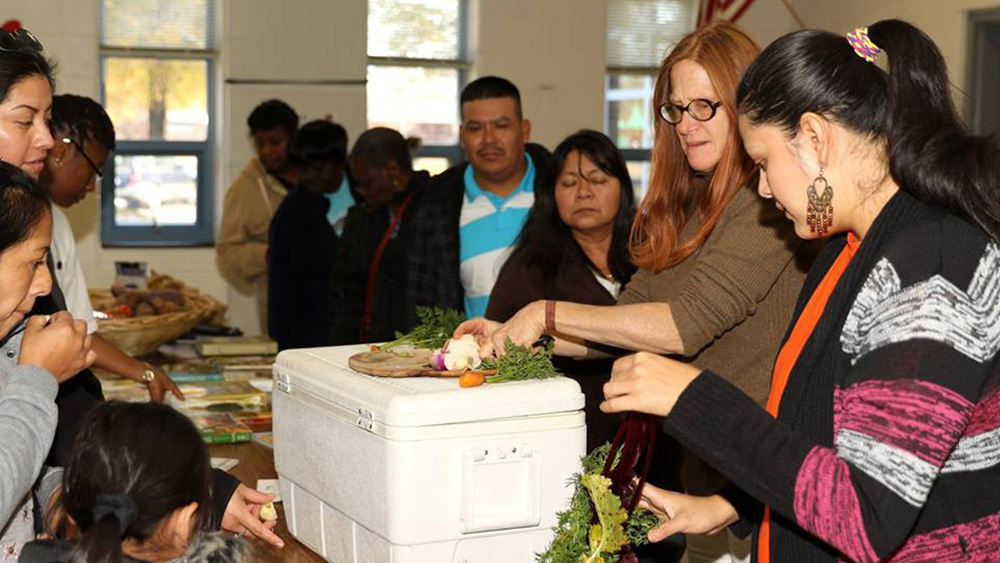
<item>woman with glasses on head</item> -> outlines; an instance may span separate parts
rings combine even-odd
[[[654,352],[721,369],[738,388],[761,404],[769,391],[771,366],[806,273],[798,242],[781,213],[756,197],[754,165],[741,146],[737,129],[735,95],[740,78],[760,50],[742,30],[727,23],[714,23],[683,38],[661,64],[654,92],[657,117],[650,187],[633,224],[629,251],[638,270],[619,297],[617,306],[601,307],[558,301],[535,301],[502,325],[482,319],[470,320],[458,330],[488,336],[480,352],[487,354],[501,348],[507,336],[520,345],[532,343],[544,332],[556,336],[555,353],[575,357],[598,357],[597,345]],[[714,537],[688,536],[688,554],[690,562],[717,561],[744,560],[749,546],[734,540],[731,551],[724,534]],[[680,478],[686,490],[694,494],[713,494],[723,480],[702,462],[688,454]]]

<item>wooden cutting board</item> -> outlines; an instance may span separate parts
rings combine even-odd
[[[392,353],[377,351],[362,352],[349,357],[349,366],[356,371],[366,374],[389,377],[401,377],[424,376],[453,377],[461,376],[466,371],[462,370],[436,370],[431,368],[430,361],[432,351],[425,349],[417,349],[409,352],[409,356],[403,356]],[[488,375],[495,373],[496,369],[478,370]]]

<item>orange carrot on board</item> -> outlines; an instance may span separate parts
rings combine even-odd
[[[485,381],[485,373],[478,371],[467,371],[459,377],[459,385],[463,388],[474,387],[482,385]]]

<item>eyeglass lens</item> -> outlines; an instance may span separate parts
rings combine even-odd
[[[667,103],[661,106],[661,113],[663,118],[668,122],[674,124],[680,123],[684,112],[686,111],[695,119],[699,121],[707,121],[711,119],[716,112],[716,106],[708,100],[700,99],[690,101],[687,106],[681,106]]]

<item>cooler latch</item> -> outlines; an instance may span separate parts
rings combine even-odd
[[[368,431],[372,430],[374,422],[373,419],[373,415],[371,411],[360,406],[357,410],[358,414],[357,425],[362,428]]]
[[[290,393],[290,383],[289,378],[287,375],[280,373],[274,373],[274,381],[275,385],[279,391],[286,393]]]

